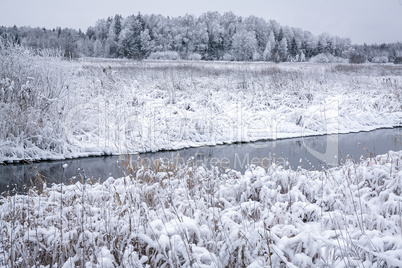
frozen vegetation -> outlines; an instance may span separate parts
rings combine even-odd
[[[181,61],[144,61],[84,59],[77,61],[64,61],[57,53],[42,51],[39,56],[30,50],[19,47],[8,48],[3,43],[0,52],[0,162],[24,160],[61,159],[92,155],[132,153],[246,141],[365,130],[383,127],[401,126],[402,122],[402,67],[397,65],[293,63],[272,64],[263,62],[259,63]]]
[[[289,170],[273,165],[267,169],[251,166],[243,175],[229,169],[224,173],[193,166],[190,162],[186,166],[176,167],[168,163],[161,163],[152,170],[146,167],[131,170],[127,177],[110,179],[100,184],[83,180],[72,185],[54,185],[31,191],[26,195],[0,196],[0,266],[13,267],[104,267],[351,267],[402,267],[402,216],[401,212],[402,164],[402,152],[391,152],[356,163],[348,162],[343,166],[323,171]]]
[[[244,175],[232,170],[205,169],[190,162],[181,166],[158,162],[151,168],[145,164],[138,167],[127,161],[121,163],[128,171],[126,177],[109,179],[101,183],[82,177],[80,182],[71,185],[55,184],[31,189],[25,195],[4,193],[0,197],[0,266],[9,267],[312,267],[402,267],[402,213],[401,209],[402,151],[390,153],[323,171],[289,170],[274,164],[266,168],[250,166]],[[365,130],[402,125],[402,67],[396,65],[299,63],[272,64],[268,63],[152,61],[104,60],[96,59],[65,62],[55,51],[42,51],[39,55],[28,49],[0,44],[0,162],[21,160],[60,159],[92,155],[130,153],[237,142]]]

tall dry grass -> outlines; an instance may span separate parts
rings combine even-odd
[[[54,152],[62,155],[69,150],[63,134],[62,123],[65,110],[65,97],[69,89],[69,77],[71,70],[67,63],[63,61],[59,52],[45,50],[38,52],[15,44],[0,42],[0,142],[1,146],[0,153],[1,159],[39,159],[48,152]]]

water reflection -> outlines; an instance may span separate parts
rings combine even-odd
[[[129,156],[133,166],[138,167],[145,163],[152,166],[158,160],[162,158],[165,162],[170,161],[177,166],[183,164],[191,159],[197,165],[203,165],[207,167],[217,166],[221,169],[230,168],[244,172],[249,164],[259,165],[266,168],[274,163],[292,169],[302,168],[312,170],[320,170],[343,162],[347,158],[358,161],[361,157],[365,158],[385,153],[390,150],[402,150],[402,127],[392,129],[384,129],[366,132],[339,135],[333,138],[326,136],[321,136],[238,144],[220,146],[184,149],[177,151],[160,152]],[[0,193],[8,190],[13,185],[17,185],[19,190],[23,190],[23,185],[40,180],[45,180],[48,184],[55,183],[68,183],[85,178],[91,178],[95,180],[104,180],[111,176],[116,177],[124,176],[127,172],[125,168],[124,158],[118,156],[114,157],[99,157],[68,160],[43,162],[31,164],[0,165]],[[331,165],[311,154],[312,150],[322,155],[327,153],[328,145],[337,146],[338,150],[335,156],[330,156],[337,161]],[[336,144],[327,144],[331,142],[336,142]]]

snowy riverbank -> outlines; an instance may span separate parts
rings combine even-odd
[[[92,60],[76,62],[52,62],[54,66],[52,77],[62,74],[62,83],[57,79],[52,83],[61,87],[57,96],[51,95],[44,101],[42,94],[35,101],[41,104],[29,108],[7,102],[0,106],[2,114],[10,114],[4,119],[0,139],[0,162],[21,160],[62,159],[93,155],[133,153],[228,143],[335,133],[355,132],[402,125],[402,88],[401,67],[396,65],[363,65],[292,63],[286,64],[219,62],[154,62],[150,61],[136,62],[125,60]],[[47,61],[33,57],[32,62],[41,66]],[[11,89],[11,81],[5,84]]]
[[[0,197],[0,266],[6,266],[13,262],[15,266],[34,267],[38,265],[64,267],[81,266],[84,262],[87,267],[143,267],[148,266],[243,267],[355,267],[402,266],[402,213],[401,209],[402,167],[402,152],[390,152],[384,155],[320,172],[302,170],[292,171],[274,165],[265,170],[258,167],[251,167],[244,175],[232,170],[220,175],[214,171],[190,166],[180,168],[162,164],[152,171],[145,168],[133,171],[131,176],[117,179],[111,178],[102,184],[78,183],[71,185],[56,185],[24,195]]]

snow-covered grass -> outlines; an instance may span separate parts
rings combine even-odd
[[[154,151],[162,149],[176,149],[193,146],[211,145],[241,141],[245,142],[263,139],[272,139],[339,132],[347,132],[402,125],[402,79],[399,74],[401,69],[394,66],[360,66],[324,64],[284,64],[278,65],[266,63],[160,62],[142,62],[114,61],[109,63],[85,62],[81,64],[81,94],[87,95],[67,114],[66,124],[69,141],[92,152],[118,153]]]
[[[211,62],[189,61],[141,61],[92,59],[70,62],[57,58],[38,56],[21,48],[11,52],[0,48],[0,89],[0,162],[18,160],[60,159],[91,155],[132,153],[246,141],[356,131],[402,125],[402,67],[395,65],[369,65],[294,63],[275,64],[269,63]],[[9,103],[10,91],[16,99]],[[26,106],[25,96],[30,96]]]
[[[32,50],[0,41],[0,162],[11,159],[32,159],[51,158],[55,156],[74,149],[66,142],[63,125],[66,93],[69,88],[68,84],[72,72],[71,65],[63,61],[60,54],[56,51],[41,51],[37,54]]]
[[[70,185],[54,185],[31,191],[26,195],[5,196],[0,198],[0,267],[55,267],[160,267],[402,267],[402,213],[401,209],[402,167],[402,152],[391,152],[356,163],[349,162],[342,166],[324,171],[288,170],[274,165],[266,169],[251,166],[244,174],[228,170],[224,174],[191,165],[177,167],[162,162],[153,169],[146,167],[134,170],[126,177],[116,179],[110,178],[102,184],[83,181]]]

